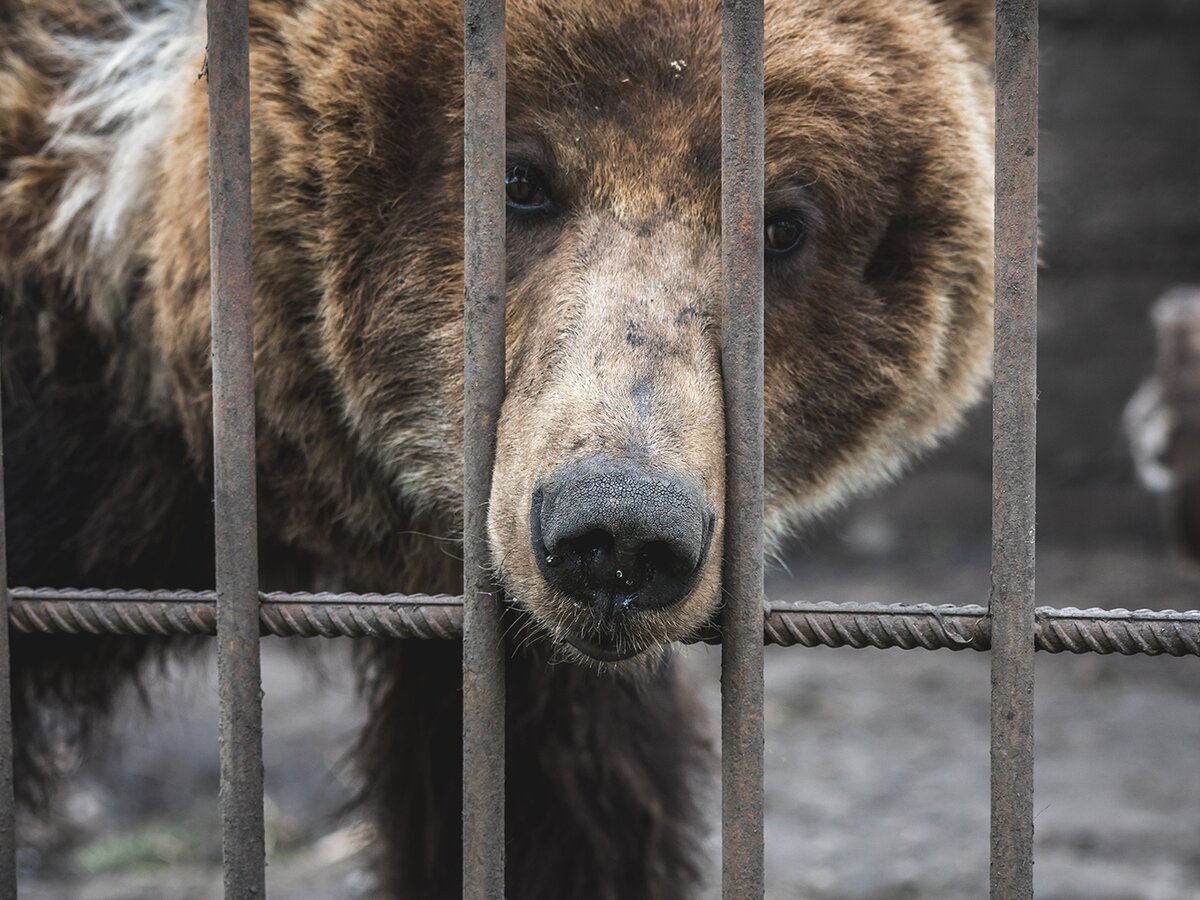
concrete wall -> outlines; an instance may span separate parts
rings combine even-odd
[[[1039,536],[1044,546],[1106,540],[1145,542],[1162,540],[1155,505],[1135,484],[1120,420],[1124,404],[1153,364],[1154,349],[1148,309],[1158,295],[1175,282],[1200,282],[1200,4],[1187,0],[1045,0],[1041,20],[1041,208],[1043,240],[1039,325]],[[978,553],[989,527],[990,410],[976,410],[964,435],[917,467],[916,474],[879,497],[856,502],[847,513],[804,540],[801,546],[837,546],[876,553]]]

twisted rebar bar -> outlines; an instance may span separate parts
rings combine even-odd
[[[983,650],[990,649],[990,617],[983,606],[955,606],[771,602],[765,607],[764,642],[781,646]],[[87,589],[13,588],[9,620],[20,633],[215,635],[215,591],[136,591]],[[462,632],[462,597],[434,595],[296,593],[261,593],[262,634],[289,637],[377,637],[457,640]],[[1200,611],[1050,608],[1036,610],[1036,647],[1047,652],[1200,656]],[[720,643],[720,633],[710,630],[694,640]]]
[[[14,588],[9,618],[17,631],[50,633],[173,634],[216,635],[215,591],[138,591],[86,589]],[[379,637],[433,639],[452,639],[462,637],[462,598],[439,595],[402,595],[269,592],[261,594],[261,633],[287,637]]]
[[[990,646],[990,616],[983,606],[951,606],[816,603],[775,603],[768,605],[764,636],[768,644],[809,646],[988,650]],[[1053,608],[1043,607],[1035,610],[1035,648],[1046,652],[1142,654],[1179,656],[1200,654],[1200,611]]]

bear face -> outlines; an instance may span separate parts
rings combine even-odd
[[[599,660],[627,657],[688,634],[710,617],[719,598],[725,472],[723,403],[720,361],[720,27],[714,6],[671,4],[656,9],[640,5],[563,22],[550,36],[509,27],[508,176],[520,184],[509,204],[510,379],[500,423],[489,523],[494,559],[506,589],[525,603],[556,637]],[[955,48],[956,35],[931,29],[916,4],[880,12],[875,4],[779,4],[767,6],[765,72],[765,300],[766,514],[770,537],[894,472],[915,449],[931,445],[979,389],[990,352],[991,118],[978,61]]]
[[[494,566],[504,588],[575,661],[653,658],[655,649],[694,632],[718,607],[724,506],[725,428],[720,359],[720,28],[718,4],[696,0],[621,0],[605,4],[511,0],[508,6],[508,392],[499,423],[488,525]],[[255,301],[261,512],[264,536],[316,559],[345,583],[376,588],[447,589],[421,580],[402,533],[416,527],[452,533],[460,526],[462,437],[462,13],[452,4],[257,1],[252,4]],[[988,4],[974,0],[773,0],[765,6],[765,509],[769,539],[887,477],[953,427],[987,380],[992,280],[992,174]],[[100,143],[136,133],[149,177],[103,204],[72,203],[72,172],[104,154],[73,161],[69,140],[40,162],[15,164],[0,205],[11,243],[0,246],[10,280],[112,285],[94,311],[98,329],[124,315],[139,383],[113,376],[135,420],[156,415],[181,427],[197,470],[206,471],[210,449],[207,125],[202,86],[197,86],[199,17],[170,8],[155,17],[144,68],[125,73],[146,102],[131,113],[88,112],[87,80],[38,126],[50,134],[90,128]],[[101,212],[122,253],[80,247]],[[92,90],[102,96],[133,97],[109,82]]]
[[[502,584],[573,657],[611,660],[641,653],[694,631],[718,605],[724,495],[724,421],[720,358],[720,111],[719,16],[713,3],[665,1],[595,5],[514,2],[508,13],[508,392],[499,423],[489,523],[493,560]],[[868,2],[767,4],[765,64],[766,518],[772,536],[889,475],[951,427],[985,380],[990,348],[991,268],[991,119],[982,22],[965,24],[962,4],[931,19],[927,2]],[[461,324],[460,93],[442,81],[438,53],[460,55],[459,19],[403,10],[350,23],[319,11],[303,26],[320,58],[305,58],[291,68],[318,82],[309,101],[323,126],[312,152],[325,189],[322,346],[359,439],[419,506],[457,502]]]

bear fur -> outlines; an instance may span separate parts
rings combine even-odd
[[[711,620],[720,605],[720,552],[709,554],[689,595],[669,609],[636,611],[617,625],[592,622],[541,576],[530,540],[530,492],[564,466],[599,455],[695,478],[712,510],[724,510],[724,414],[720,369],[720,57],[718,4],[704,0],[511,0],[507,6],[509,171],[536,172],[549,201],[535,210],[511,209],[508,230],[508,393],[500,420],[488,526],[496,576],[515,604],[508,679],[508,896],[677,899],[693,895],[700,872],[698,802],[712,751],[689,691],[670,665],[669,646]],[[462,16],[452,0],[250,0],[259,513],[263,588],[461,592],[461,572],[451,549],[461,533],[462,388]],[[14,584],[202,588],[212,585],[210,294],[203,8],[192,0],[0,0],[0,340],[10,577]],[[992,291],[991,4],[977,0],[769,0],[765,11],[766,217],[797,225],[803,241],[765,262],[766,519],[771,540],[890,476],[953,429],[988,380]],[[396,897],[460,896],[461,650],[452,644],[361,641],[359,661],[371,713],[360,745],[364,792],[378,817],[384,883]],[[153,659],[195,640],[12,635],[18,788],[35,799],[53,783],[56,744],[82,738]],[[636,656],[625,663],[596,662],[566,639],[611,630]]]

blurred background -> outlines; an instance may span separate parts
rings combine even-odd
[[[1187,0],[1043,0],[1041,24],[1041,205],[1044,267],[1040,277],[1038,604],[1057,606],[1200,608],[1200,578],[1169,555],[1156,501],[1137,484],[1121,424],[1122,408],[1155,364],[1151,303],[1174,284],[1200,284],[1200,4]],[[769,897],[860,900],[983,898],[988,894],[988,656],[976,652],[767,649],[767,849]],[[1036,702],[1036,888],[1039,898],[1103,900],[1197,900],[1200,896],[1200,659],[1038,656]],[[55,821],[26,824],[21,857],[23,896],[40,900],[220,897],[215,671],[209,660],[178,669],[152,691],[153,716],[131,703],[109,743],[82,763]],[[961,436],[885,493],[859,501],[790,547],[768,586],[774,599],[986,604],[989,580],[991,413],[982,406]],[[306,900],[371,897],[370,830],[347,805],[354,789],[345,758],[360,718],[343,641],[298,644],[264,641],[269,888],[273,896]],[[684,654],[716,722],[718,650],[691,648]]]

